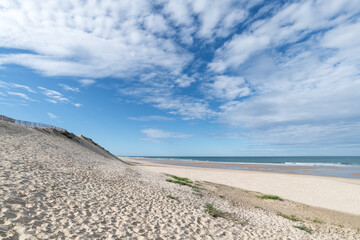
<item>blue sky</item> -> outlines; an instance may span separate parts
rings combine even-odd
[[[104,0],[94,1],[72,0],[53,1],[31,0],[22,1],[4,0],[0,2],[0,113],[18,119],[52,124],[90,137],[117,155],[259,156],[290,155],[360,155],[360,5],[358,0],[246,1],[212,1],[208,0],[180,1],[126,1]]]

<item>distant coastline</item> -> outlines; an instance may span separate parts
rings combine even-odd
[[[347,156],[341,157],[337,156],[321,157],[316,156],[302,157],[202,157],[180,156],[157,156],[149,157],[137,156],[131,158],[141,159],[161,164],[213,168],[226,169],[262,171],[271,172],[301,174],[336,177],[355,178],[360,178],[360,157],[356,156],[351,157]]]

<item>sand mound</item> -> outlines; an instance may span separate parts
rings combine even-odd
[[[203,196],[188,186],[181,186],[165,181],[166,176],[151,174],[128,165],[99,150],[80,143],[75,140],[50,131],[17,125],[0,121],[0,238],[7,239],[345,239],[355,239],[356,233],[353,229],[328,229],[324,231],[317,229],[317,225],[308,225],[315,231],[311,234],[293,227],[299,224],[259,209],[246,209],[233,206],[221,198],[204,193]],[[203,211],[203,204],[210,202],[230,217],[213,217]],[[166,196],[172,195],[175,199]]]

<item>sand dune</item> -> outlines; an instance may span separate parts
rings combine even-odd
[[[205,191],[201,194],[195,193],[192,188],[164,181],[167,176],[149,172],[126,164],[108,155],[101,154],[78,143],[74,140],[55,133],[0,121],[0,238],[7,239],[359,239],[360,236],[356,229],[345,227],[329,226],[325,227],[315,223],[305,223],[315,231],[311,234],[293,227],[299,224],[261,209],[235,206],[226,200]],[[208,201],[232,218],[221,217],[215,218],[204,212],[203,205]],[[177,199],[168,198],[169,193]]]

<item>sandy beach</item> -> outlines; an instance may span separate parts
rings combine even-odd
[[[155,163],[147,159],[135,158],[126,158],[122,157],[123,160],[140,164],[141,168],[154,172],[178,175],[202,181],[207,181],[258,192],[278,195],[284,198],[313,206],[339,211],[352,214],[360,215],[360,179],[354,179],[333,177],[329,177],[295,174],[289,174],[259,171],[234,170],[226,169],[180,166],[171,164],[170,166],[166,160],[162,160],[165,164],[160,164],[161,160],[159,158]]]
[[[359,239],[360,235],[357,223],[358,216],[342,213],[332,222],[332,212],[326,212],[289,201],[291,197],[284,194],[292,190],[276,190],[282,175],[274,175],[274,180],[264,179],[262,185],[256,173],[247,173],[246,177],[232,180],[235,182],[243,181],[243,186],[263,193],[278,194],[284,197],[283,201],[259,198],[260,193],[246,191],[203,181],[219,179],[214,183],[223,181],[231,185],[228,175],[236,177],[229,172],[225,174],[186,168],[132,165],[121,161],[81,136],[62,134],[51,129],[41,129],[17,125],[0,121],[0,238],[5,239]],[[335,181],[326,180],[321,184],[330,183],[331,188],[347,187],[335,205],[351,203],[348,207],[341,208],[344,212],[351,210],[358,214],[358,209],[352,202],[356,196],[358,186],[356,182],[341,180]],[[310,176],[304,183],[305,190],[299,189],[298,198],[303,198],[301,191],[308,191],[309,196],[322,189],[310,188]],[[164,175],[163,172],[190,178],[190,180],[178,180],[173,176]],[[204,206],[207,202],[217,210],[208,211],[204,211]],[[319,220],[312,215],[302,216],[301,212],[319,213]],[[286,218],[293,209],[299,218]],[[292,188],[296,181],[294,177],[294,183],[288,182],[283,185]],[[271,206],[278,207],[282,212],[271,210]],[[282,181],[291,181],[285,176]]]

